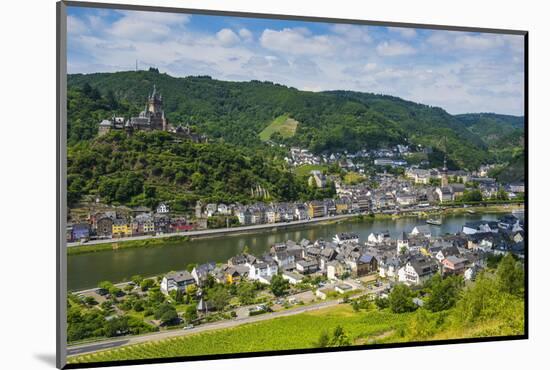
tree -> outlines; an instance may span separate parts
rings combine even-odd
[[[237,287],[237,294],[242,305],[248,305],[252,303],[255,297],[255,289],[253,284],[249,282],[245,281],[242,281]]]
[[[462,277],[456,276],[450,276],[444,279],[443,279],[439,273],[430,278],[429,285],[431,293],[428,299],[427,299],[425,307],[432,312],[436,312],[449,309],[455,305],[458,299],[463,283]]]
[[[143,277],[140,275],[135,275],[131,277],[131,281],[137,285],[135,286],[140,286],[143,280]]]
[[[187,296],[192,297],[194,297],[196,295],[197,291],[197,286],[195,284],[191,284],[191,285],[186,286],[186,292]]]
[[[410,325],[411,337],[412,340],[418,340],[423,339],[429,337],[433,333],[434,329],[431,322],[426,309],[420,308],[415,313]]]
[[[229,302],[230,296],[228,292],[221,284],[216,287],[209,289],[207,293],[209,300],[212,304],[216,310],[223,310]]]
[[[272,276],[271,283],[270,285],[272,293],[277,297],[278,297],[282,296],[286,294],[289,288],[289,282],[282,277],[282,275],[277,274],[279,275],[276,275]]]
[[[175,309],[171,304],[167,303],[162,303],[157,309],[154,314],[155,319],[160,320],[161,320],[162,324],[169,325],[170,325],[176,322],[178,317],[177,313]]]
[[[120,317],[116,317],[106,321],[104,328],[106,336],[110,337],[127,334],[129,330],[128,321],[128,317],[124,316]]]
[[[330,340],[330,338],[327,332],[325,331],[323,331],[320,335],[318,341],[313,345],[318,348],[323,348],[328,347]]]
[[[144,310],[144,306],[143,301],[139,300],[137,300],[133,305],[133,307],[134,311],[138,312],[142,312]]]
[[[332,336],[332,337],[329,342],[329,346],[333,347],[348,346],[351,344],[349,337],[346,334],[342,326],[338,325],[334,330]]]
[[[524,288],[524,272],[521,263],[517,262],[511,253],[503,257],[498,266],[496,273],[498,286],[500,290],[513,295],[522,295]]]
[[[144,292],[148,290],[153,287],[155,286],[154,280],[150,279],[145,279],[141,281],[140,286],[141,290]]]
[[[381,310],[386,308],[389,307],[389,302],[388,298],[375,297],[375,305],[379,308],[377,309],[381,309]]]
[[[397,284],[392,290],[388,298],[389,307],[392,311],[396,313],[402,313],[414,311],[416,307],[412,299],[412,293],[409,287],[404,284]]]
[[[184,312],[184,317],[186,322],[189,323],[197,319],[198,315],[197,314],[197,310],[196,305],[190,305],[188,306],[187,306]]]
[[[468,191],[465,191],[463,196],[462,196],[461,200],[465,202],[479,202],[483,200],[483,195],[480,190],[476,189]]]
[[[498,200],[505,200],[503,201],[509,200],[508,194],[504,189],[500,188],[497,193],[496,198]]]
[[[108,291],[113,287],[113,283],[109,281],[101,281],[98,285],[99,288],[103,290]]]

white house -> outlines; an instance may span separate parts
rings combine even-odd
[[[431,233],[430,228],[426,225],[418,225],[420,226],[415,226],[411,232],[411,235],[416,236],[423,236],[427,238],[431,238]]]
[[[256,261],[255,263],[251,264],[247,262],[245,265],[249,268],[249,272],[248,277],[251,280],[259,280],[268,284],[272,277],[278,273],[278,265],[274,262],[270,262]]]
[[[231,213],[229,208],[226,204],[220,203],[217,207],[217,212],[222,215],[228,215]]]
[[[217,211],[218,207],[217,208],[217,204],[213,203],[209,203],[211,204],[207,204],[206,208],[206,212],[208,217],[212,217]]]
[[[421,258],[417,258],[407,262],[405,266],[401,267],[398,271],[398,281],[406,283],[406,284],[415,285],[423,283],[429,279],[432,276],[439,271],[439,266],[436,260],[430,259],[432,258],[423,257]]]
[[[359,237],[357,234],[351,233],[338,233],[340,234],[336,234],[333,238],[334,242],[338,244],[349,244],[358,243],[359,241]]]
[[[162,293],[167,294],[173,290],[179,290],[185,292],[186,287],[195,284],[195,280],[191,274],[187,271],[183,270],[183,271],[174,272],[170,273],[163,277],[160,285],[160,289]]]
[[[379,263],[378,267],[379,269],[379,276],[383,278],[385,278],[396,279],[400,264],[398,259],[394,258],[385,258],[387,259],[382,259]]]
[[[367,239],[367,243],[372,244],[379,244],[383,243],[387,240],[389,239],[389,233],[387,232],[376,233],[372,232],[374,233],[370,233]]]
[[[170,212],[169,206],[168,205],[164,203],[161,203],[157,206],[156,213],[163,214],[165,214]]]

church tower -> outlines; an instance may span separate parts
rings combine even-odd
[[[444,186],[448,186],[448,173],[447,164],[446,153],[444,157],[444,162],[442,170],[441,182],[441,186],[444,187]]]
[[[448,186],[448,173],[447,162],[446,143],[446,137],[444,137],[444,158],[442,171],[441,182],[441,186],[443,187]]]

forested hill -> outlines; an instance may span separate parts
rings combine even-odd
[[[499,147],[512,145],[519,146],[523,146],[524,132],[524,116],[501,115],[492,113],[471,113],[469,114],[463,114],[454,116],[462,123],[473,133],[478,136],[489,146]]]
[[[284,138],[276,134],[272,136],[273,140],[310,149],[315,152],[329,151],[356,150],[409,142],[432,147],[434,151],[430,158],[433,165],[438,165],[442,157],[443,137],[447,137],[447,149],[450,167],[475,168],[480,164],[494,160],[493,154],[487,151],[487,144],[459,120],[442,109],[414,103],[390,96],[339,91],[318,93],[301,91],[274,83],[257,81],[243,82],[218,81],[206,76],[178,78],[154,71],[78,74],[68,76],[69,100],[69,144],[93,137],[99,121],[115,112],[125,115],[136,114],[144,107],[145,99],[151,91],[154,84],[163,95],[168,118],[173,122],[191,124],[211,138],[252,148],[264,145],[258,135],[279,116],[286,115],[299,122],[294,135]],[[92,94],[101,97],[82,97],[81,90],[92,86]]]

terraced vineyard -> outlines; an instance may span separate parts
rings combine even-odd
[[[286,114],[278,117],[268,126],[259,134],[261,140],[266,141],[270,139],[273,133],[277,132],[284,138],[288,138],[294,136],[295,133],[298,126],[299,122],[294,119],[290,118],[288,114]]]

